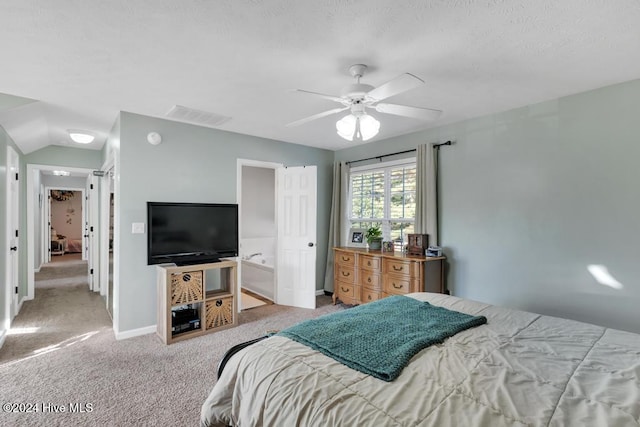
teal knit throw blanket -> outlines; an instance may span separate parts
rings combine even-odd
[[[447,338],[469,328],[481,325],[487,322],[485,316],[473,316],[439,307],[404,296],[392,296],[381,300],[299,323],[276,334],[306,345],[354,369],[388,382],[397,378],[413,356],[430,345],[441,343]]]

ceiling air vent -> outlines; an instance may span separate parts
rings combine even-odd
[[[176,120],[209,127],[215,127],[227,122],[232,118],[220,115],[204,111],[194,109],[178,105],[174,105],[166,115],[169,118]]]

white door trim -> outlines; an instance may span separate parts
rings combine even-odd
[[[35,260],[35,251],[43,248],[36,248],[35,239],[35,220],[34,192],[39,192],[39,189],[34,188],[34,171],[41,171],[43,170],[50,171],[62,169],[72,172],[84,173],[88,175],[92,173],[93,169],[71,167],[56,165],[27,164],[27,189],[26,193],[27,205],[27,274],[27,279],[28,283],[26,299],[29,300],[33,299],[35,294],[35,268],[34,264]],[[42,206],[37,208],[44,212]]]
[[[242,198],[242,170],[243,166],[248,166],[276,170],[285,166],[280,163],[238,158],[237,161],[237,181],[236,202],[238,205],[238,214],[239,218],[238,225],[238,239],[241,240],[242,232],[242,206],[241,202]],[[238,261],[237,276],[237,290],[236,295],[241,296],[242,270],[242,263]],[[239,313],[242,309],[241,298],[237,298],[238,302],[237,309]],[[275,282],[277,275],[277,269],[274,264],[274,297],[275,295]],[[239,256],[241,253],[241,248],[239,248]],[[276,219],[276,225],[277,223],[277,217]]]
[[[105,173],[100,182],[100,215],[98,223],[100,224],[100,237],[99,241],[100,249],[100,295],[105,296],[107,309],[108,311],[109,299],[114,297],[108,294],[109,284],[109,238],[110,234],[109,230],[110,220],[110,202],[111,184],[109,181],[113,178],[109,175],[114,173],[114,161],[111,159],[104,164],[101,169]]]

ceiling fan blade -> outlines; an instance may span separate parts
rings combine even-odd
[[[374,106],[375,110],[379,112],[384,113],[402,116],[410,117],[423,120],[435,120],[442,114],[442,110],[429,109],[427,108],[413,107],[401,105],[384,103],[381,103]]]
[[[387,82],[368,92],[367,95],[372,98],[379,101],[414,88],[424,84],[424,81],[417,77],[409,73],[405,73]]]
[[[347,105],[344,103],[348,101],[340,97],[329,95],[299,89],[295,89],[291,91],[294,92],[299,92],[309,94],[320,97],[337,102]]]
[[[308,122],[324,117],[344,111],[350,107],[340,107],[342,108],[337,108],[320,113],[301,119],[287,124],[286,127],[292,127],[307,123]]]

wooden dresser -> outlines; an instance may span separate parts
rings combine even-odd
[[[415,292],[436,292],[445,293],[444,280],[444,263],[445,257],[430,257],[405,255],[398,252],[388,252],[374,251],[362,248],[338,247],[334,250],[334,289],[333,300],[334,304],[339,300],[347,304],[361,304],[377,300],[392,295],[405,294]]]

